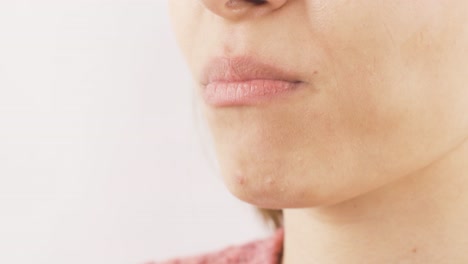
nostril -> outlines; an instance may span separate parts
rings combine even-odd
[[[202,2],[205,7],[214,14],[222,17],[225,19],[233,21],[238,21],[244,19],[259,17],[267,15],[280,8],[286,4],[289,0],[197,0]]]
[[[255,5],[261,5],[267,3],[267,1],[265,0],[249,0],[247,1]]]
[[[233,8],[240,7],[246,4],[247,3],[253,4],[253,5],[257,6],[265,4],[269,1],[267,0],[229,0],[226,4],[227,7]]]

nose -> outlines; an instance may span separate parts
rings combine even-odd
[[[222,17],[226,19],[235,21],[243,18],[250,17],[254,17],[263,16],[273,12],[279,9],[286,4],[289,0],[201,0],[202,4],[209,10],[215,14]]]

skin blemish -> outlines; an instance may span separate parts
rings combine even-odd
[[[272,185],[273,183],[273,179],[270,177],[269,176],[266,180],[266,184],[268,185]]]
[[[246,181],[246,179],[244,175],[240,173],[237,173],[235,177],[236,182],[240,185],[245,185]]]

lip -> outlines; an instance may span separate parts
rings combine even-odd
[[[202,94],[206,103],[213,106],[232,106],[251,105],[268,102],[276,98],[283,97],[291,93],[296,90],[302,82],[293,72],[253,58],[251,57],[244,56],[231,58],[221,57],[217,57],[211,60],[206,66],[203,71],[201,81],[203,89]]]

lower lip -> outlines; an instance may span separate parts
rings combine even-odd
[[[206,85],[204,91],[203,96],[206,103],[210,105],[219,107],[228,106],[232,106],[253,105],[268,102],[278,98],[283,97],[297,89],[301,82],[291,82],[279,80],[249,80],[251,81],[231,82],[213,82]]]

